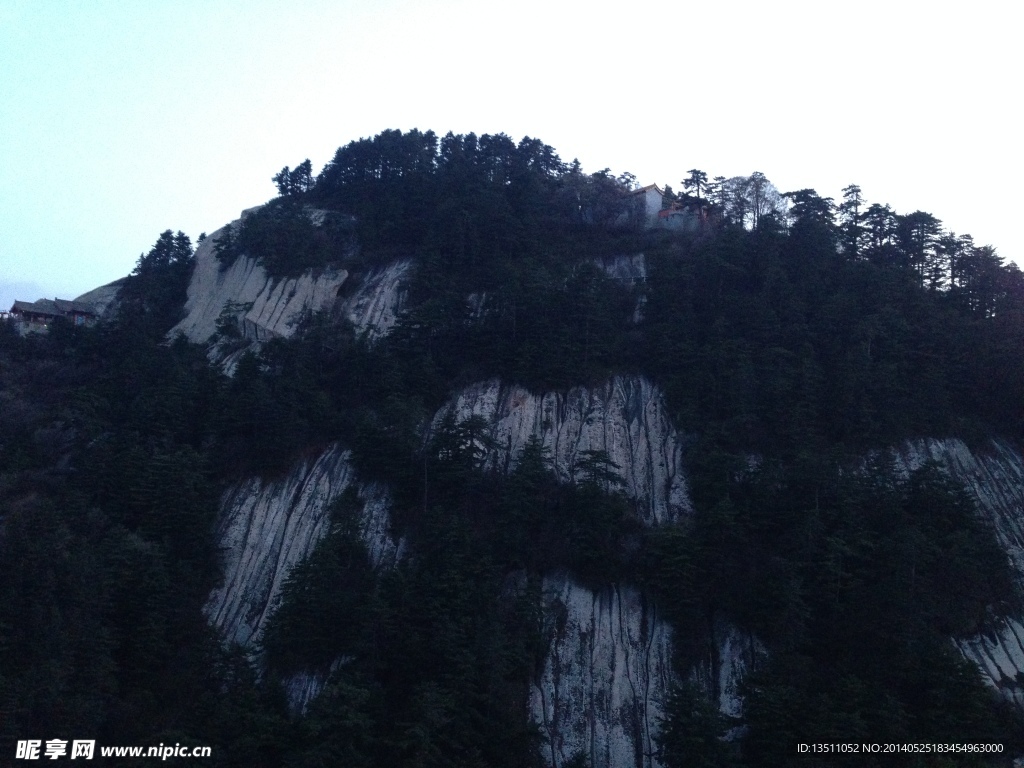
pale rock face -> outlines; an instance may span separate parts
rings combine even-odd
[[[670,629],[636,589],[622,584],[596,594],[563,575],[546,578],[543,597],[552,630],[550,652],[534,685],[529,712],[545,733],[559,736],[544,751],[556,766],[582,748],[596,766],[655,766],[652,755],[660,708],[670,683]],[[618,377],[597,388],[533,396],[524,390],[488,382],[462,391],[435,419],[435,424],[452,407],[459,419],[475,413],[489,418],[500,447],[490,459],[507,472],[527,439],[535,433],[551,448],[558,473],[566,479],[580,450],[606,450],[619,467],[627,491],[638,500],[638,514],[650,523],[672,521],[690,510],[681,462],[681,438],[669,425],[659,391],[639,377]],[[306,558],[326,531],[329,506],[354,480],[347,452],[335,445],[315,459],[300,463],[285,478],[271,483],[252,478],[236,484],[222,499],[218,536],[225,553],[225,583],[211,595],[206,608],[209,618],[229,638],[251,647],[279,600],[282,585],[292,565]],[[375,567],[391,567],[402,555],[402,543],[391,539],[388,489],[372,484],[359,488],[364,507],[362,533]],[[285,680],[293,710],[302,712],[323,686],[324,676],[310,671]]]
[[[339,299],[339,294],[349,278],[349,272],[343,269],[308,270],[298,277],[278,279],[270,277],[255,259],[242,255],[224,270],[215,255],[214,244],[226,229],[220,229],[197,247],[195,268],[188,288],[185,308],[186,316],[170,331],[171,338],[179,333],[195,343],[206,344],[217,330],[218,319],[227,314],[237,323],[244,338],[255,344],[274,338],[289,338],[295,333],[302,319],[311,313],[339,310],[355,325],[357,331],[375,339],[387,333],[397,320],[405,301],[404,283],[411,265],[409,260],[398,261],[372,271],[363,279],[348,298]],[[211,351],[215,360],[225,358],[230,373],[241,352],[235,349],[231,354],[215,349]],[[239,220],[228,226],[238,226]]]
[[[641,286],[646,283],[647,271],[645,256],[641,254],[597,258],[594,263],[610,277],[630,286]]]
[[[553,767],[558,768],[580,751],[587,755],[593,768],[641,768],[660,765],[654,755],[661,711],[660,705],[672,685],[671,652],[671,633],[667,623],[658,616],[654,605],[633,587],[618,585],[594,593],[563,573],[543,579],[544,618],[549,637],[549,650],[543,668],[531,685],[530,710],[545,736],[544,757]]]
[[[629,256],[625,255],[595,259],[594,263],[610,277],[630,287],[642,290],[646,286],[647,274],[647,268],[645,256],[641,253]],[[647,294],[642,292],[637,297],[632,319],[633,324],[641,323],[644,315],[644,308],[647,302]]]
[[[956,645],[964,657],[974,662],[980,669],[985,680],[1016,706],[1024,709],[1024,686],[1021,681],[1024,680],[1024,624],[1019,617],[1001,620],[992,634],[981,635],[965,640],[956,641]]]
[[[260,637],[267,619],[279,603],[281,588],[292,567],[309,556],[316,544],[327,531],[331,503],[355,481],[348,452],[335,445],[315,459],[301,462],[282,480],[268,482],[255,478],[244,480],[228,490],[222,498],[217,537],[224,556],[224,582],[212,592],[205,608],[209,620],[221,630],[227,639],[249,647]],[[358,489],[363,503],[362,533],[375,566],[391,564],[399,557],[399,545],[390,538],[390,500],[385,489],[373,485]]]
[[[92,305],[98,316],[103,317],[107,314],[111,307],[115,306],[117,297],[126,277],[91,290],[75,298],[75,302],[84,302]]]
[[[724,624],[715,627],[711,657],[697,664],[689,676],[701,689],[717,699],[719,710],[728,717],[740,717],[743,711],[743,698],[741,694],[741,685],[748,672],[754,668],[757,658],[765,654],[765,649],[755,637],[731,625]]]
[[[657,767],[655,752],[661,707],[672,685],[670,627],[636,588],[619,584],[595,593],[563,573],[543,579],[543,607],[550,634],[548,656],[531,689],[530,714],[545,736],[544,759],[556,768],[582,750],[594,768]],[[433,418],[435,428],[448,413],[458,422],[475,415],[486,419],[496,448],[489,458],[490,465],[506,472],[511,471],[528,438],[536,435],[549,450],[556,473],[567,481],[584,450],[605,450],[616,464],[627,494],[635,500],[638,517],[648,524],[669,523],[692,511],[682,465],[683,439],[669,423],[661,392],[644,378],[621,376],[596,387],[536,395],[520,387],[504,386],[498,381],[483,382],[463,389]]]
[[[529,438],[536,435],[549,450],[556,471],[561,479],[568,480],[584,450],[605,450],[617,466],[627,494],[636,501],[637,515],[647,524],[673,522],[692,510],[682,465],[683,439],[670,424],[661,392],[643,377],[618,376],[596,388],[577,387],[562,393],[552,392],[536,395],[521,387],[504,385],[496,380],[476,384],[461,391],[434,419],[435,426],[450,412],[458,422],[473,416],[482,416],[490,426],[490,435],[498,447],[490,458],[492,465],[509,472]]]
[[[283,685],[290,710],[293,714],[305,714],[309,706],[321,692],[326,682],[326,676],[320,672],[304,671],[292,675],[283,681]]]
[[[1004,442],[993,441],[983,450],[972,451],[961,440],[919,440],[906,443],[895,454],[906,470],[915,469],[927,461],[935,461],[974,496],[982,513],[987,516],[1016,573],[1019,582],[1024,587],[1024,460],[1019,452]],[[984,679],[1007,699],[1024,708],[1024,617],[1011,617],[1001,621],[992,633],[955,642],[962,654],[978,666]]]
[[[238,319],[245,337],[259,342],[276,337],[287,338],[294,334],[300,320],[309,312],[330,310],[348,274],[345,270],[326,270],[318,274],[308,271],[298,278],[274,279],[252,258],[240,256],[225,270],[215,256],[214,244],[227,228],[223,228],[205,239],[196,250],[194,271],[188,288],[185,308],[186,316],[171,330],[170,335],[184,334],[190,341],[204,345],[217,330],[217,323],[226,308]]]
[[[352,296],[344,300],[343,311],[346,318],[351,321],[358,333],[365,333],[371,341],[379,338],[387,333],[396,323],[404,307],[407,296],[404,286],[412,266],[412,262],[408,260],[400,260],[368,273]]]
[[[290,709],[293,714],[305,714],[309,706],[320,694],[330,675],[340,667],[352,660],[352,657],[340,657],[325,671],[305,671],[294,674],[283,681],[283,685]]]

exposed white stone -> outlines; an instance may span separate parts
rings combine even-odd
[[[631,321],[636,324],[642,321],[647,300],[646,292],[642,292],[646,285],[647,275],[646,257],[642,254],[598,258],[593,261],[610,277],[629,287],[642,291],[637,297]]]
[[[306,558],[328,529],[330,505],[354,480],[348,452],[334,445],[315,459],[301,462],[283,479],[268,482],[257,478],[246,479],[231,488],[222,496],[217,538],[224,555],[224,579],[222,585],[212,592],[205,609],[210,621],[221,630],[227,639],[250,647],[260,636],[267,620],[278,604],[282,585],[292,567]],[[390,501],[385,489],[375,486],[359,489],[363,503],[362,532],[374,565],[393,564],[399,555],[398,545],[390,539]]]
[[[609,276],[629,286],[641,286],[646,282],[647,270],[645,256],[641,254],[623,255],[611,257],[602,257],[595,259],[594,263],[598,266]]]
[[[551,633],[549,654],[531,689],[530,714],[549,738],[544,757],[557,767],[581,748],[596,768],[619,766],[657,766],[654,753],[661,704],[671,685],[670,629],[637,589],[623,584],[595,593],[562,574],[543,580],[544,607]],[[435,424],[451,409],[458,420],[476,414],[487,418],[498,446],[489,460],[507,472],[531,435],[537,435],[551,450],[556,471],[567,480],[583,450],[605,450],[618,465],[626,492],[636,499],[638,515],[650,524],[674,520],[691,509],[681,462],[682,438],[669,424],[660,392],[641,377],[618,377],[600,386],[535,396],[521,388],[487,382],[462,390],[435,418]],[[335,446],[317,458],[300,464],[284,479],[270,483],[255,479],[241,482],[224,495],[219,533],[226,560],[224,585],[212,594],[206,611],[229,638],[251,645],[275,606],[289,569],[309,554],[325,531],[328,506],[353,480],[347,453]],[[364,505],[362,534],[376,567],[388,567],[401,558],[401,543],[391,539],[388,490],[372,484],[359,489]],[[324,673],[307,671],[285,681],[293,711],[303,711],[324,685]]]
[[[597,387],[578,387],[565,392],[550,392],[538,395],[518,386],[507,386],[495,379],[462,389],[434,419],[435,427],[448,412],[458,421],[480,415],[490,424],[490,435],[498,446],[490,458],[493,466],[509,472],[529,438],[536,435],[549,450],[557,473],[564,480],[569,480],[585,450],[604,450],[617,466],[627,494],[636,501],[637,514],[645,522],[651,524],[673,521],[691,510],[682,463],[683,440],[669,421],[661,392],[642,376],[618,376]]]
[[[374,568],[387,568],[394,567],[404,554],[405,539],[401,538],[396,542],[392,535],[390,510],[392,503],[390,494],[386,487],[375,483],[360,486],[359,495],[363,507],[360,533]]]
[[[242,254],[224,269],[215,256],[215,244],[227,228],[222,228],[203,241],[196,250],[196,263],[188,289],[184,317],[168,335],[184,334],[191,342],[206,344],[216,332],[218,323],[223,317],[235,323],[250,346],[274,338],[288,338],[294,335],[301,321],[311,313],[338,309],[361,332],[374,339],[386,334],[395,323],[403,307],[406,294],[403,286],[412,262],[401,260],[370,271],[346,299],[337,298],[350,277],[348,270],[332,268],[307,270],[297,277],[273,278],[251,257]],[[221,360],[241,353],[229,344],[212,350],[213,359]],[[240,220],[227,226],[238,227]]]
[[[125,277],[110,283],[91,290],[75,298],[74,301],[87,303],[92,305],[97,315],[101,317],[105,316],[108,310],[115,305],[120,290],[126,279]]]
[[[282,681],[290,711],[294,714],[305,714],[310,704],[321,692],[326,682],[326,677],[324,673],[320,672],[303,671],[294,674]]]
[[[715,627],[715,635],[712,639],[711,657],[701,662],[692,670],[691,677],[707,694],[718,701],[719,710],[728,717],[740,717],[743,711],[743,698],[741,694],[741,685],[746,675],[754,666],[757,657],[765,653],[765,649],[751,634],[742,632],[734,626],[723,624]]]
[[[673,680],[670,663],[671,630],[649,601],[631,585],[616,585],[596,594],[563,573],[543,580],[543,607],[550,634],[548,656],[531,689],[530,715],[545,735],[544,759],[557,768],[581,750],[594,768],[659,765],[654,755],[662,703]],[[669,422],[661,392],[644,378],[620,376],[594,388],[579,387],[563,393],[533,394],[521,387],[503,386],[497,379],[464,388],[434,417],[435,428],[448,413],[458,421],[477,415],[486,419],[496,448],[488,459],[492,466],[510,472],[527,440],[536,435],[550,451],[556,473],[567,481],[585,450],[604,450],[617,465],[626,493],[635,500],[638,517],[650,524],[670,522],[691,511],[682,464],[683,440]]]
[[[993,633],[955,642],[964,657],[977,664],[987,682],[997,688],[1005,698],[1013,702],[1019,707],[1024,708],[1024,649],[1024,625],[1018,617],[1001,620]]]
[[[326,671],[304,671],[293,674],[282,681],[289,707],[292,713],[300,715],[305,714],[309,706],[324,688],[330,675],[335,672],[338,668],[351,661],[352,657],[347,656],[336,659]]]
[[[358,332],[366,334],[371,341],[384,335],[394,326],[404,307],[407,296],[405,286],[412,264],[410,260],[400,260],[369,272],[362,280],[353,295],[345,300],[342,309],[345,317],[352,322]]]
[[[937,440],[931,439],[907,442],[895,454],[905,469],[912,470],[929,461],[935,462],[965,487],[978,503],[979,509],[989,520],[1016,573],[1018,582],[1024,587],[1024,460],[1019,452],[1003,441],[992,441],[982,448],[972,451],[963,441],[955,439]],[[1024,708],[1024,617],[1011,617],[1000,621],[991,633],[955,642],[964,657],[978,665],[984,679],[1010,701]]]
[[[195,343],[205,344],[217,330],[217,322],[225,311],[238,322],[246,338],[260,341],[276,337],[290,337],[295,331],[299,322],[307,313],[328,310],[333,306],[339,289],[349,275],[345,270],[326,269],[315,273],[310,269],[297,278],[273,279],[253,258],[241,255],[224,270],[215,255],[215,243],[227,228],[222,228],[205,239],[196,250],[194,271],[188,288],[185,308],[186,316],[171,330],[170,335],[182,334]],[[227,226],[237,227],[241,219]]]
[[[672,683],[670,627],[657,614],[654,605],[633,587],[618,585],[595,593],[576,583],[569,575],[561,574],[543,579],[544,620],[550,640],[545,665],[531,685],[530,708],[532,716],[540,724],[546,743],[542,749],[547,763],[558,768],[579,751],[587,755],[593,768],[615,768],[659,766],[654,754],[662,703]]]

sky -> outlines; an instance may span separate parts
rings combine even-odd
[[[635,1],[611,4],[528,0],[488,3],[451,0],[356,0],[265,2],[258,0],[0,0],[0,309],[17,298],[72,297],[126,275],[165,229],[182,230],[195,240],[277,194],[270,177],[308,157],[318,171],[342,144],[392,128],[534,136],[555,148],[564,160],[579,159],[585,171],[632,172],[641,183],[678,186],[691,167],[727,177],[761,171],[782,191],[809,187],[838,200],[845,185],[859,184],[867,201],[891,204],[897,212],[929,211],[957,234],[969,233],[1007,258],[1024,264],[1024,230],[1018,222],[1018,187],[1023,176],[1019,114],[1023,51],[1008,3],[823,2]]]

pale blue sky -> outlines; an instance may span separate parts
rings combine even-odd
[[[164,229],[183,230],[194,239],[274,195],[272,174],[309,156],[317,170],[347,141],[391,128],[538,136],[568,160],[578,156],[586,170],[631,171],[642,183],[677,184],[692,166],[726,177],[761,170],[783,191],[807,186],[834,197],[851,181],[860,184],[869,202],[888,202],[901,213],[921,208],[1015,261],[1024,257],[1016,191],[1022,168],[1017,110],[1023,57],[1006,4],[840,3],[754,2],[639,2],[611,4],[528,0],[498,4],[444,1],[294,2],[159,0],[0,0],[0,304],[47,295],[72,296],[124,275]]]

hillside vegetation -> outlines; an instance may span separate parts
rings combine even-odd
[[[55,324],[49,335],[24,337],[0,326],[0,738],[94,738],[112,744],[214,744],[213,764],[248,766],[526,766],[540,763],[539,734],[526,719],[527,682],[542,653],[537,594],[542,575],[564,568],[595,589],[617,580],[639,585],[664,608],[675,628],[675,667],[682,672],[707,653],[713,628],[725,620],[758,637],[767,652],[749,678],[743,722],[727,722],[696,687],[682,684],[669,704],[661,747],[666,766],[788,766],[796,742],[998,742],[1022,752],[1020,715],[997,703],[950,643],[1022,608],[1007,559],[965,494],[931,466],[905,477],[885,461],[884,449],[916,436],[1024,439],[1024,275],[990,248],[944,230],[934,215],[867,203],[853,184],[838,204],[807,189],[780,194],[761,174],[724,180],[695,169],[668,200],[700,212],[700,225],[685,233],[642,228],[631,203],[632,176],[584,172],[536,139],[391,131],[345,145],[315,177],[308,161],[274,176],[281,195],[219,239],[219,259],[255,258],[276,277],[341,264],[357,274],[398,257],[415,260],[407,310],[393,332],[373,345],[331,315],[310,317],[301,333],[243,357],[230,379],[208,363],[203,349],[163,338],[180,316],[194,256],[187,236],[164,233],[126,281],[115,316],[91,329]],[[644,528],[616,486],[607,455],[588,455],[574,483],[558,483],[540,443],[528,444],[511,476],[486,470],[483,424],[446,421],[427,436],[425,422],[458,387],[495,376],[538,392],[596,382],[623,371],[645,375],[662,387],[676,427],[693,438],[685,460],[696,513],[678,525]],[[219,493],[231,481],[254,473],[271,477],[336,440],[351,448],[361,478],[386,482],[394,494],[394,520],[413,553],[392,570],[375,573],[355,530],[356,499],[346,496],[333,509],[331,532],[290,578],[257,660],[221,643],[200,612],[220,573],[213,532]],[[278,680],[295,670],[330,670],[327,688],[303,719],[288,714]],[[647,283],[630,286],[609,276],[595,260],[638,253],[647,259]]]

